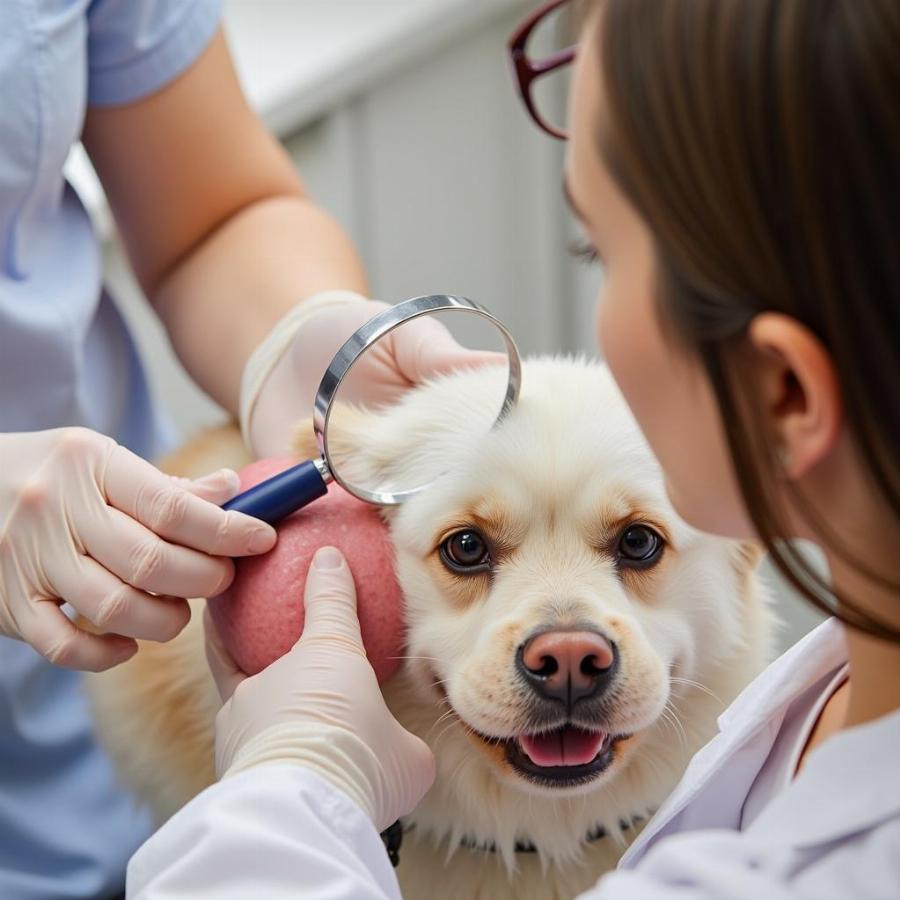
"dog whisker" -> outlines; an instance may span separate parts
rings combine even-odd
[[[440,717],[435,722],[430,728],[435,728],[443,722],[444,720],[456,715],[456,713],[453,709],[449,709],[445,712],[441,713]]]
[[[436,752],[439,741],[454,724],[458,723],[462,725],[465,732],[468,736],[476,736],[476,732],[465,722],[457,717],[455,721],[446,726],[436,740],[434,746],[435,753]],[[454,770],[450,777],[452,779],[459,770],[462,764],[470,760],[470,756],[464,756],[461,763]]]
[[[667,701],[666,706],[663,711],[661,717],[664,722],[672,727],[678,737],[683,748],[688,747],[688,740],[686,732],[682,723],[670,701]]]
[[[398,660],[426,660],[440,663],[443,662],[440,658],[431,656],[405,655],[388,656],[387,659]]]
[[[428,732],[429,735],[432,730],[443,724],[446,720],[456,716],[455,712],[451,707],[441,714],[441,715],[432,725]]]
[[[654,776],[660,778],[661,768],[658,761],[651,755],[644,755],[641,759],[641,765],[650,768]]]
[[[448,783],[452,785],[454,781],[462,777],[464,767],[472,763],[472,758],[468,756],[463,756],[459,763],[455,767],[448,777]]]
[[[449,722],[438,735],[435,740],[433,749],[436,752],[441,740],[448,731],[458,722],[462,721],[452,708],[444,713],[436,723],[432,727],[429,732],[441,722],[445,719],[452,717]],[[462,723],[466,728],[465,723]]]
[[[685,717],[675,698],[670,696],[667,703],[673,712],[678,718],[682,726],[682,729],[686,731],[685,726]],[[695,735],[694,734],[696,740],[696,733]]]
[[[671,683],[682,684],[696,688],[709,696],[724,706],[724,701],[716,694],[703,684],[697,681],[679,676],[671,676],[670,679]]]
[[[451,708],[446,711],[435,721],[426,734],[426,737],[430,736],[434,729],[441,725],[447,719],[455,716],[455,711]]]

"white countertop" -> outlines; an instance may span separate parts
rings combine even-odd
[[[518,6],[528,8],[528,0],[225,0],[224,23],[239,76],[249,100],[272,131],[282,138],[304,127],[356,95],[503,12]],[[74,146],[64,170],[105,237],[112,232],[112,223],[103,192],[81,144]]]
[[[230,0],[225,7],[225,24],[240,77],[250,100],[274,132],[284,137],[349,98],[452,41],[459,36],[511,8],[529,6],[527,0]]]

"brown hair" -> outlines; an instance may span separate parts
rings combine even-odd
[[[877,636],[898,640],[900,632],[836,596],[784,536],[784,516],[770,487],[777,482],[766,434],[754,426],[753,400],[740,390],[740,358],[747,326],[762,311],[780,311],[806,325],[826,347],[836,365],[849,428],[877,487],[900,522],[900,55],[900,2],[885,0],[605,0],[598,30],[611,123],[600,139],[611,172],[654,232],[659,278],[658,305],[661,321],[679,341],[698,352],[715,391],[742,495],[759,537],[782,574],[816,605]],[[827,527],[809,517],[834,551],[849,556]],[[854,561],[861,570],[884,585],[897,586]]]

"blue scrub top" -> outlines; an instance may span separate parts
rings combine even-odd
[[[156,455],[167,442],[167,429],[152,404],[145,375],[121,316],[103,289],[100,250],[85,209],[61,172],[71,145],[79,139],[87,105],[127,104],[162,87],[196,60],[218,27],[220,0],[5,0],[0,15],[0,307],[0,432],[29,431],[78,424],[106,433],[145,457]],[[51,667],[25,644],[0,637],[0,899],[107,897],[123,890],[125,861],[150,832],[150,817],[119,787],[109,762],[94,742],[80,674]]]

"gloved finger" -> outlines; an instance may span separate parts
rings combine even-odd
[[[106,469],[103,486],[108,503],[142,524],[163,538],[210,555],[231,557],[258,554],[271,549],[276,539],[275,530],[269,525],[252,517],[233,511],[225,511],[182,487],[153,466],[118,445],[113,451]]]
[[[131,517],[116,509],[107,506],[104,516],[90,515],[76,525],[86,553],[127,584],[140,590],[182,598],[211,596],[222,592],[231,583],[234,573],[234,565],[231,559],[212,556],[165,541]]]
[[[234,497],[240,491],[240,478],[234,470],[227,468],[223,468],[196,479],[183,478],[176,476],[169,476],[174,483],[200,498],[217,505],[221,505]]]
[[[93,624],[104,631],[134,638],[158,641],[167,641],[174,638],[190,621],[190,608],[184,599],[152,595],[131,587],[90,557],[79,556],[74,560],[64,560],[62,565],[50,569],[49,576],[53,587],[61,597]]]
[[[205,635],[205,649],[207,661],[221,698],[224,702],[230,698],[239,684],[248,677],[238,666],[225,647],[207,607],[203,614],[203,624]]]
[[[32,604],[29,614],[21,624],[21,637],[50,662],[61,667],[96,672],[103,671],[124,662],[137,652],[138,645],[133,639],[114,634],[95,635],[80,629],[69,620],[52,599]]]
[[[395,360],[402,374],[413,383],[419,383],[435,375],[447,373],[460,368],[507,364],[506,354],[499,352],[469,349],[459,344],[445,326],[436,319],[425,317],[393,332]]]
[[[304,627],[300,642],[322,641],[335,642],[365,656],[356,608],[356,589],[348,564],[341,553],[334,547],[326,546],[319,549],[315,555],[308,573],[304,593],[305,612]]]
[[[436,776],[436,762],[434,754],[430,747],[422,738],[404,729],[409,745],[407,758],[410,774],[409,783],[413,786],[406,808],[400,811],[400,815],[406,815],[412,812],[421,801],[422,797],[433,784]]]
[[[422,739],[408,731],[394,719],[390,736],[390,746],[395,750],[391,760],[396,770],[393,776],[389,776],[393,789],[390,799],[383,810],[384,819],[375,823],[381,832],[399,818],[409,814],[417,807],[434,782],[436,771],[435,757],[431,749]]]

